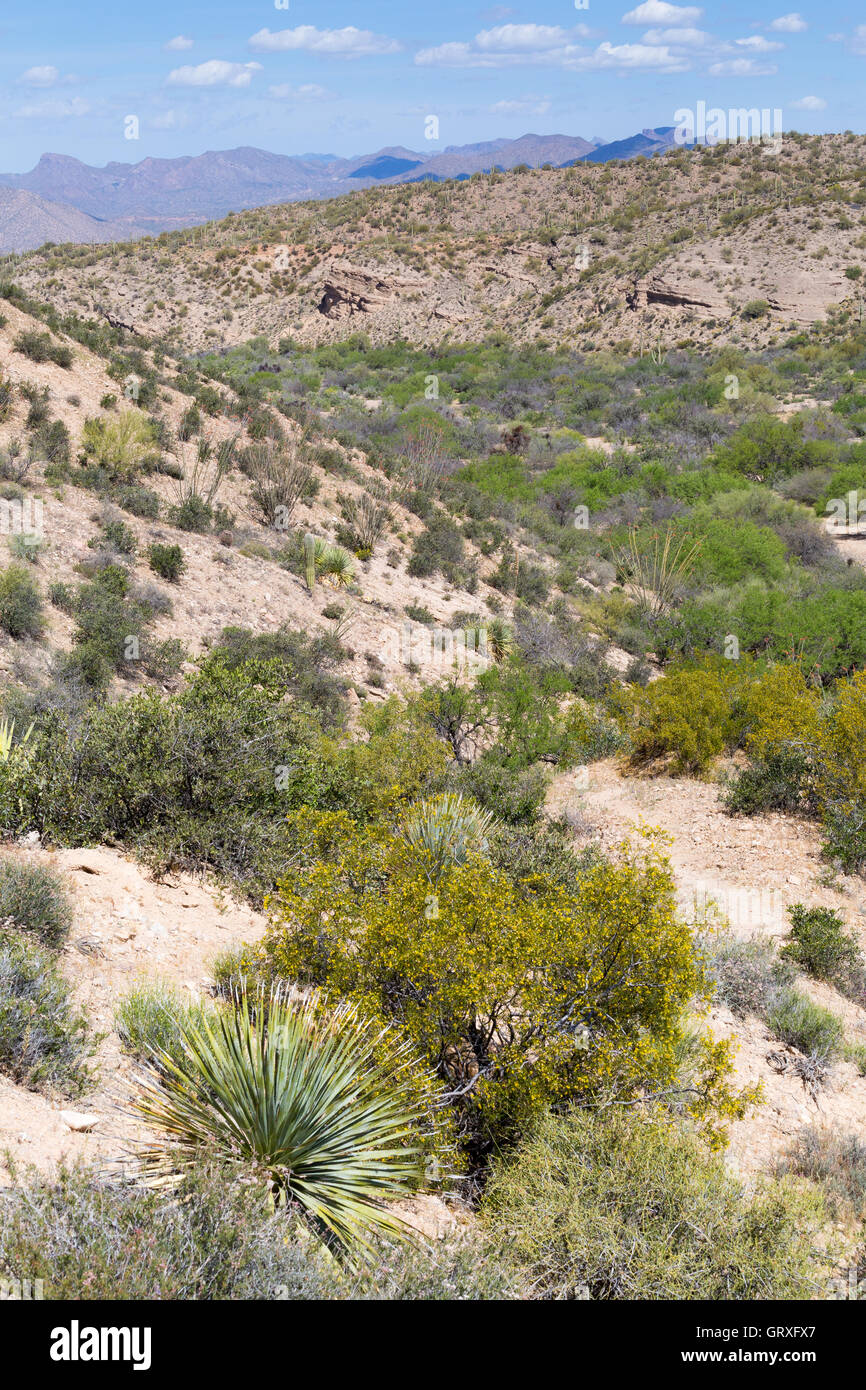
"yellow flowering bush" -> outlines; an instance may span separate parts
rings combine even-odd
[[[445,1083],[464,1145],[475,1158],[521,1133],[530,1119],[548,1106],[668,1093],[700,1119],[713,1139],[719,1138],[725,1117],[743,1112],[744,1099],[733,1096],[728,1083],[730,1060],[725,1046],[704,1041],[698,1079],[679,1091],[679,1051],[689,1005],[706,994],[703,966],[688,928],[677,916],[670,866],[650,838],[634,850],[623,844],[616,860],[598,862],[568,888],[539,873],[514,883],[480,853],[470,853],[434,883],[398,826],[359,826],[345,814],[304,811],[291,820],[292,863],[269,904],[273,920],[254,961],[260,972],[323,987],[333,996],[355,1000],[365,1014],[399,1024]]]

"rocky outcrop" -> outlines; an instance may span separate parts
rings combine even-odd
[[[698,282],[687,287],[681,284],[652,275],[639,280],[627,297],[628,307],[634,310],[641,310],[656,305],[666,307],[690,309],[706,314],[729,316],[730,310],[721,294],[705,282]]]
[[[342,261],[332,261],[327,268],[322,288],[322,296],[317,306],[319,313],[330,319],[339,320],[375,311],[397,298],[404,292],[419,289],[423,282],[394,276],[385,275]]]

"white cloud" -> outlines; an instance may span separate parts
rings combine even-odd
[[[808,28],[807,22],[803,20],[799,13],[793,12],[774,19],[768,26],[773,31],[789,33],[797,33],[802,32]]]
[[[164,51],[184,51],[194,47],[194,40],[184,35],[178,35],[169,40],[163,45]]]
[[[67,100],[51,100],[36,104],[22,107],[14,114],[18,117],[25,119],[44,119],[59,120],[87,115],[91,109],[90,105],[81,98],[72,98]]]
[[[546,114],[550,109],[551,103],[548,99],[528,97],[523,99],[501,100],[492,105],[488,109],[491,114],[500,116],[541,115]]]
[[[33,87],[47,88],[56,84],[60,78],[59,70],[54,65],[46,65],[32,67],[24,72],[18,80],[21,84]]]
[[[793,109],[808,111],[820,111],[826,109],[828,103],[824,99],[813,95],[809,95],[789,103]]]
[[[703,9],[696,7],[682,7],[667,3],[667,0],[645,0],[638,7],[624,15],[621,22],[625,24],[635,25],[654,24],[687,26],[700,19]]]
[[[301,50],[327,56],[355,57],[395,53],[402,50],[402,44],[394,39],[352,26],[331,30],[320,30],[310,25],[304,25],[296,28],[273,32],[266,28],[259,31],[249,39],[250,46],[256,51],[269,52],[295,51]]]
[[[206,87],[227,85],[236,88],[248,87],[255,72],[262,70],[262,65],[255,62],[243,64],[219,60],[210,60],[195,66],[186,66],[173,70],[167,78],[167,84],[175,86]]]
[[[527,52],[548,51],[558,45],[568,43],[568,32],[560,27],[531,24],[508,24],[495,28],[482,31],[476,35],[474,42],[480,50],[495,52]]]
[[[710,34],[695,27],[681,28],[653,29],[648,31],[643,35],[642,42],[657,45],[672,45],[682,47],[703,48],[717,43]]]
[[[866,54],[866,25],[859,25],[855,31],[851,41],[851,46],[854,52],[858,54]]]
[[[605,41],[590,55],[575,62],[574,67],[579,70],[619,68],[626,69],[645,69],[669,72],[679,72],[687,70],[689,65],[687,60],[671,53],[670,49],[664,46],[649,46],[641,44],[631,44],[613,45]]]
[[[303,84],[295,89],[289,84],[278,84],[268,88],[268,96],[278,100],[298,100],[302,101],[317,100],[322,100],[334,97],[336,94],[317,84]]]
[[[778,70],[776,65],[760,63],[750,57],[723,61],[711,65],[709,69],[710,76],[733,77],[768,76],[776,74]]]
[[[741,38],[734,41],[737,47],[744,48],[756,53],[767,53],[781,50],[785,47],[782,43],[775,41],[770,41],[759,35],[754,35],[745,38]]]
[[[466,68],[509,68],[523,66],[560,68],[572,71],[585,71],[601,69],[644,69],[657,71],[676,72],[687,70],[689,65],[686,60],[674,54],[664,45],[602,43],[592,52],[571,41],[572,35],[582,36],[582,29],[567,31],[554,26],[519,25],[481,32],[471,42],[451,42],[417,52],[414,61],[418,66]]]

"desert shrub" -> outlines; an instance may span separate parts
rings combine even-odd
[[[49,465],[64,465],[69,463],[71,442],[68,428],[63,421],[56,420],[44,423],[35,433],[31,445],[31,449],[34,456],[43,460]]]
[[[29,564],[38,564],[45,545],[44,539],[35,533],[22,532],[9,536],[8,543],[10,553],[15,560],[22,560]]]
[[[724,804],[731,814],[753,815],[769,811],[782,811],[794,813],[808,808],[811,765],[807,754],[796,748],[774,747],[765,756],[750,766],[739,770],[732,779],[724,794]]]
[[[91,419],[86,420],[82,433],[82,446],[85,452],[99,467],[104,469],[112,480],[130,483],[142,468],[152,465],[159,456],[153,425],[140,410],[131,409],[122,412],[118,417]]]
[[[251,480],[250,497],[254,515],[265,524],[286,531],[299,502],[312,494],[315,476],[303,456],[302,440],[267,438],[252,445],[245,452],[242,465]]]
[[[671,757],[674,770],[705,773],[713,761],[740,738],[742,727],[733,715],[731,692],[733,677],[721,667],[708,664],[701,667],[683,667],[671,670],[664,678],[642,689],[632,687],[626,721],[631,735],[634,761],[639,763],[663,757]]]
[[[10,924],[19,930],[31,933],[45,946],[60,947],[68,935],[73,919],[72,907],[63,882],[59,875],[49,866],[36,862],[5,858],[0,861],[0,920]]]
[[[168,521],[182,531],[203,534],[209,531],[214,517],[213,508],[198,493],[191,493],[179,503],[169,508]]]
[[[44,630],[43,601],[38,584],[22,564],[12,563],[0,575],[0,628],[13,638],[28,637],[39,638]]]
[[[1,1196],[0,1265],[43,1281],[46,1300],[263,1300],[318,1301],[327,1300],[489,1300],[526,1295],[508,1264],[474,1239],[437,1242],[435,1248],[389,1243],[371,1260],[353,1268],[340,1266],[314,1242],[298,1240],[294,1213],[268,1210],[266,1186],[227,1183],[224,1169],[211,1164],[187,1175],[179,1191],[168,1195],[135,1183],[113,1181],[92,1168],[63,1169],[55,1179],[35,1174],[21,1175]]]
[[[817,792],[821,812],[827,832],[828,850],[849,871],[859,870],[866,862],[866,838],[863,833],[866,820],[866,764],[861,753],[866,743],[866,670],[861,670],[836,686],[834,699],[818,733],[818,755],[820,762]]]
[[[87,683],[97,689],[104,686],[114,671],[133,668],[129,664],[138,658],[143,630],[151,615],[147,608],[132,592],[129,577],[123,567],[109,563],[97,572],[93,579],[80,585],[75,598],[76,644],[70,659],[69,669],[76,668]]]
[[[791,967],[777,956],[774,943],[766,938],[737,939],[724,932],[712,936],[704,944],[706,970],[713,987],[714,997],[741,1018],[750,1013],[765,1018],[784,992],[790,987],[794,973]]]
[[[178,1064],[183,1058],[182,1036],[186,1023],[201,1024],[213,1013],[213,1008],[181,996],[176,989],[163,984],[145,983],[134,989],[119,1002],[114,1013],[115,1027],[123,1049],[138,1061],[157,1064],[159,1055],[166,1055]]]
[[[787,989],[780,994],[767,1013],[766,1022],[775,1035],[808,1056],[825,1063],[833,1059],[839,1052],[844,1040],[844,1029],[841,1020],[829,1010],[812,1002],[807,996],[794,989]]]
[[[171,545],[155,543],[150,546],[148,553],[150,568],[161,577],[169,582],[177,583],[185,569],[185,562],[182,549],[179,545]]]
[[[99,536],[92,538],[87,542],[90,549],[101,548],[115,551],[120,555],[127,557],[135,556],[137,549],[137,543],[134,531],[121,519],[108,518],[101,523]]]
[[[44,363],[50,361],[63,368],[71,367],[73,356],[71,349],[67,346],[56,342],[49,333],[35,329],[22,331],[15,339],[14,350],[37,363]]]
[[[294,699],[315,709],[324,726],[330,728],[341,726],[345,720],[345,697],[347,685],[336,673],[340,666],[348,657],[348,652],[332,634],[321,634],[310,638],[285,626],[273,632],[257,634],[246,628],[230,627],[223,629],[215,650],[227,670],[236,670],[249,662],[268,662],[286,691]]]
[[[724,472],[743,475],[757,481],[770,481],[819,466],[832,457],[832,447],[822,442],[807,440],[804,436],[804,420],[798,414],[785,421],[769,415],[756,415],[739,428],[715,453],[713,460],[716,467]]]
[[[516,771],[502,764],[494,757],[482,757],[473,763],[462,767],[454,779],[455,785],[465,791],[498,819],[512,825],[532,823],[539,819],[548,786],[548,777],[543,768],[535,766]]]
[[[119,507],[133,515],[149,520],[155,520],[159,518],[161,507],[161,499],[155,491],[139,485],[128,485],[117,488],[113,495],[113,499]]]
[[[411,576],[422,578],[440,573],[451,582],[457,582],[465,552],[465,543],[459,528],[443,511],[437,510],[429,519],[424,530],[415,537],[406,572]]]
[[[391,521],[391,513],[386,503],[373,497],[367,492],[363,492],[357,497],[345,497],[341,499],[341,510],[345,523],[338,531],[337,539],[360,558],[367,558],[372,554]]]
[[[146,675],[161,683],[169,682],[177,677],[185,661],[189,659],[189,654],[182,640],[178,638],[169,638],[155,642],[146,636],[141,644],[140,655],[141,662]]]
[[[493,1145],[512,1140],[541,1109],[607,1091],[623,1096],[644,1085],[659,1091],[674,1083],[676,1046],[686,1002],[702,991],[705,978],[687,926],[676,917],[669,866],[649,847],[627,852],[616,862],[593,862],[577,885],[562,886],[539,874],[529,885],[514,883],[481,852],[453,864],[433,884],[423,858],[401,834],[382,824],[360,829],[345,814],[302,811],[289,820],[296,855],[272,900],[273,922],[255,957],[260,969],[356,1000],[367,1013],[398,1024],[450,1088],[466,1147],[477,1160]],[[725,1089],[726,1058],[708,1043],[703,1056],[706,1083],[696,1106],[711,1128],[722,1111],[737,1104]],[[542,951],[546,970],[535,969]]]
[[[818,1228],[823,1212],[819,1199],[792,1180],[765,1181],[749,1192],[726,1171],[722,1157],[708,1155],[692,1134],[657,1117],[625,1114],[613,1110],[546,1117],[510,1158],[495,1164],[482,1210],[500,1241],[504,1257],[516,1265],[537,1296],[551,1299],[712,1300],[798,1299],[810,1297],[818,1265]]]
[[[64,581],[56,581],[49,584],[48,592],[49,600],[53,606],[68,614],[72,614],[74,610],[75,594],[73,588]]]
[[[77,1095],[87,1086],[89,1079],[88,1060],[94,1049],[85,1018],[74,1007],[69,986],[59,970],[51,953],[13,930],[4,927],[0,932],[0,1069],[14,1081],[34,1089],[56,1090],[67,1095]]]
[[[274,880],[285,840],[284,815],[299,798],[323,796],[343,775],[318,753],[315,740],[319,725],[311,711],[290,704],[277,663],[257,662],[232,669],[217,655],[202,662],[196,676],[171,696],[151,689],[113,703],[92,703],[84,708],[52,705],[41,711],[28,747],[27,767],[0,763],[0,817],[5,825],[37,830],[63,843],[88,844],[112,837],[139,851],[155,868],[208,866],[234,879],[236,886],[258,898]]]
[[[837,1132],[806,1125],[794,1137],[789,1151],[779,1165],[780,1173],[791,1173],[807,1179],[820,1187],[830,1214],[836,1220],[846,1219],[861,1222],[866,1218],[866,1146],[858,1134]]]
[[[787,909],[791,921],[790,934],[781,949],[781,954],[816,978],[843,986],[854,981],[862,981],[864,959],[856,938],[847,931],[840,915],[833,909],[818,907],[809,908],[800,902]]]

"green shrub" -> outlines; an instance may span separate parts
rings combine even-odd
[[[765,757],[738,771],[732,779],[724,794],[724,805],[732,815],[753,815],[770,811],[798,812],[809,808],[810,800],[811,767],[808,755],[805,750],[777,745],[769,750]]]
[[[137,543],[135,534],[129,526],[121,519],[113,519],[103,521],[100,528],[100,536],[89,539],[88,544],[90,549],[103,548],[117,551],[121,555],[130,557],[135,555],[137,550]]]
[[[687,1000],[702,992],[705,976],[688,927],[677,918],[668,866],[651,847],[625,853],[620,860],[591,862],[577,881],[564,885],[538,874],[530,887],[514,882],[479,851],[432,874],[427,856],[383,824],[361,829],[344,814],[303,811],[289,818],[295,857],[272,900],[273,922],[256,959],[257,967],[284,979],[322,986],[335,995],[357,999],[367,1011],[400,1025],[453,1092],[466,1148],[475,1161],[516,1136],[539,1110],[603,1091],[625,1097],[644,1085],[658,1091],[672,1085],[678,1064],[675,1055]],[[741,1108],[726,1090],[724,1057],[704,1055],[715,1081],[707,1080],[701,1115],[710,1127]]]
[[[340,1266],[309,1239],[298,1240],[294,1213],[268,1211],[266,1187],[227,1183],[225,1170],[213,1165],[188,1174],[180,1191],[167,1195],[134,1183],[113,1181],[94,1169],[62,1170],[55,1179],[36,1175],[16,1180],[3,1194],[3,1220],[0,1224],[0,1268],[26,1271],[28,1279],[43,1279],[46,1300],[208,1301],[212,1300],[309,1301],[336,1300],[490,1300],[527,1295],[505,1264],[471,1238],[414,1247],[390,1244],[356,1269]]]
[[[70,368],[73,358],[71,349],[67,346],[56,342],[49,333],[33,329],[23,331],[15,338],[14,350],[24,355],[34,362],[41,363],[50,361],[63,368]]]
[[[781,993],[778,999],[769,1009],[766,1020],[773,1033],[783,1041],[796,1048],[808,1057],[816,1057],[820,1062],[827,1063],[837,1056],[843,1044],[844,1030],[841,1020],[831,1011],[813,1003],[808,997],[793,988]]]
[[[736,740],[740,731],[733,716],[730,687],[733,679],[725,670],[707,665],[703,667],[673,669],[663,678],[642,689],[632,689],[630,723],[634,762],[643,762],[662,757],[672,757],[674,771],[705,773],[713,760]]]
[[[778,1167],[781,1173],[792,1173],[816,1183],[822,1190],[830,1215],[836,1220],[851,1220],[862,1222],[866,1217],[866,1146],[859,1135],[807,1126],[798,1131],[787,1154]]]
[[[515,1265],[537,1296],[550,1299],[711,1300],[797,1299],[810,1297],[818,1270],[818,1224],[823,1214],[820,1201],[790,1179],[761,1182],[749,1193],[726,1171],[722,1157],[710,1156],[689,1132],[651,1115],[625,1114],[612,1110],[544,1118],[511,1159],[495,1164],[482,1209],[506,1262]]]
[[[856,938],[846,931],[844,922],[836,910],[820,907],[808,908],[801,902],[787,908],[791,921],[791,930],[787,940],[781,949],[781,953],[816,978],[843,985],[854,980],[862,980],[864,959]]]
[[[147,520],[155,520],[159,518],[161,507],[161,499],[155,491],[142,486],[130,485],[117,488],[113,495],[114,500],[118,506],[134,515]]]
[[[214,1013],[214,1009],[181,996],[176,989],[162,984],[145,983],[132,990],[116,1007],[114,1017],[115,1028],[123,1049],[138,1061],[158,1065],[159,1055],[164,1054],[178,1064],[183,1058],[182,1036],[187,1026],[202,1026]]]
[[[153,571],[169,582],[177,583],[185,569],[185,562],[183,552],[180,546],[155,543],[149,547],[149,564]]]
[[[41,710],[29,744],[26,765],[0,762],[0,822],[21,832],[36,829],[63,843],[86,844],[112,838],[138,850],[155,868],[208,866],[234,880],[235,886],[259,898],[272,885],[285,854],[285,813],[299,798],[316,799],[351,784],[345,772],[319,749],[316,742],[321,724],[312,710],[286,700],[286,687],[278,662],[243,663],[232,669],[218,654],[201,662],[198,673],[174,695],[148,690],[114,703],[90,703],[83,708],[52,702]],[[85,644],[78,652],[79,659],[101,658],[101,653]],[[363,781],[368,788],[375,780],[372,768]]]
[[[44,630],[43,602],[38,584],[23,565],[12,563],[0,576],[0,628],[13,638],[27,637],[39,638]]]
[[[464,559],[465,549],[464,539],[458,526],[443,511],[436,511],[429,520],[424,530],[416,536],[407,566],[407,572],[410,576],[424,578],[440,573],[451,582],[458,582]]]
[[[18,929],[33,933],[43,945],[57,948],[63,944],[71,927],[73,918],[72,908],[62,879],[51,867],[35,862],[5,858],[0,861],[0,921],[6,921]]]
[[[214,515],[213,508],[201,497],[197,493],[192,493],[179,504],[169,509],[168,518],[171,524],[186,532],[205,534],[210,530]]]
[[[74,1007],[68,985],[56,965],[52,954],[12,930],[4,929],[0,933],[0,1069],[14,1081],[32,1088],[56,1090],[68,1095],[77,1095],[88,1085],[90,1075],[87,1063],[94,1050],[94,1041],[89,1037],[86,1019]]]

